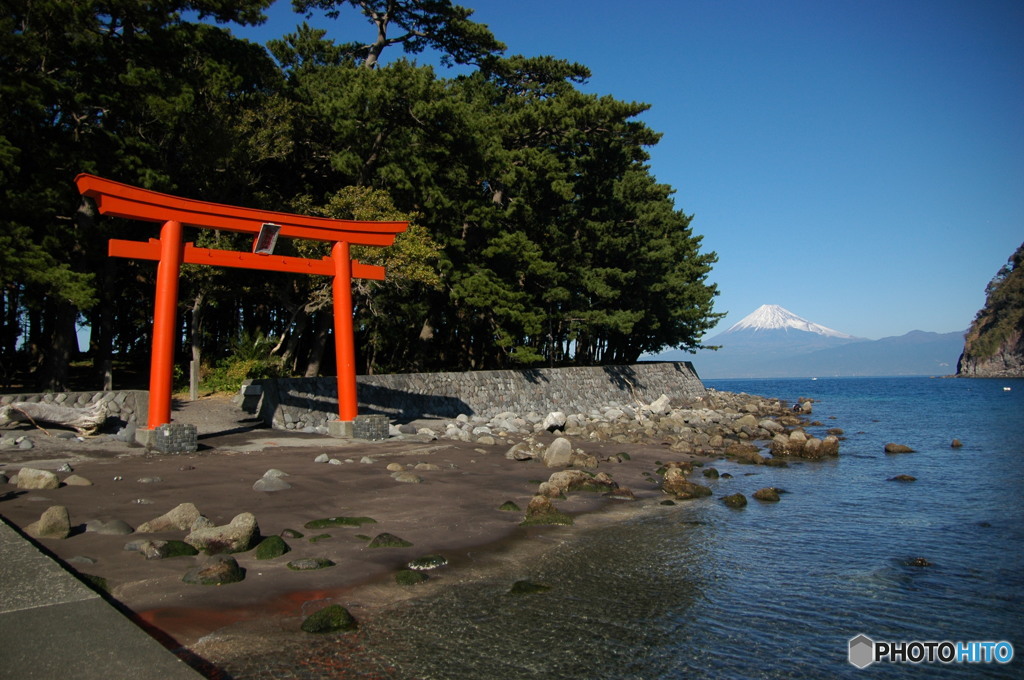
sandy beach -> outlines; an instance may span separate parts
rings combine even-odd
[[[508,441],[490,445],[421,438],[366,442],[257,428],[250,416],[219,397],[179,405],[174,420],[198,425],[201,450],[188,455],[157,455],[118,441],[62,440],[28,425],[5,429],[4,436],[31,438],[33,449],[5,448],[0,455],[0,471],[12,477],[24,466],[55,471],[66,464],[74,471],[57,473],[62,479],[74,474],[91,481],[91,486],[64,485],[52,490],[24,490],[10,484],[0,488],[0,514],[22,529],[38,519],[46,508],[56,505],[67,507],[74,532],[67,539],[40,539],[39,543],[77,572],[103,578],[111,596],[138,616],[138,620],[182,656],[197,655],[211,677],[217,677],[217,667],[262,648],[301,643],[311,637],[299,629],[304,617],[328,604],[342,604],[358,621],[393,603],[501,570],[514,582],[517,565],[527,563],[537,551],[552,550],[582,528],[655,505],[666,499],[655,471],[660,462],[693,458],[667,449],[667,442],[646,445],[583,441],[579,444],[600,461],[598,469],[635,493],[636,501],[613,500],[593,492],[575,492],[554,501],[558,509],[576,518],[576,526],[520,527],[528,502],[553,471],[537,459],[522,461],[507,459]],[[88,522],[120,520],[135,528],[184,503],[192,503],[217,526],[246,511],[255,515],[262,537],[299,532],[285,540],[292,551],[271,560],[258,560],[252,550],[234,555],[246,574],[242,582],[220,586],[189,585],[181,578],[201,558],[186,556],[153,560],[124,547],[133,540],[181,540],[187,532],[175,530],[152,534],[106,535],[85,529]],[[397,585],[393,575],[411,560],[430,554],[442,554],[449,564],[429,572],[429,581],[413,586]],[[274,492],[255,491],[252,485],[271,469],[283,471],[290,488]],[[304,528],[308,521],[341,516],[371,518],[374,522],[350,527]],[[403,548],[370,548],[368,540],[385,531],[413,544]],[[328,558],[336,566],[297,572],[286,563],[304,557]],[[421,483],[396,482],[387,466],[397,464],[422,479]],[[324,452],[340,464],[313,462]],[[510,500],[523,511],[500,510]]]

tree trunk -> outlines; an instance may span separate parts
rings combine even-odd
[[[0,304],[2,308],[0,315],[0,364],[2,368],[2,374],[0,378],[4,387],[10,387],[13,382],[15,374],[17,342],[20,335],[20,286],[12,284],[0,293]]]
[[[309,325],[309,315],[303,306],[299,306],[292,316],[287,328],[288,337],[282,357],[282,366],[289,367],[292,374],[298,373],[298,350],[301,340]]]
[[[332,318],[330,314],[321,312],[316,315],[317,329],[312,346],[310,350],[309,360],[303,377],[317,377],[320,373],[320,369],[327,344],[327,337],[331,328],[331,324]]]
[[[43,390],[57,392],[66,390],[67,384],[69,364],[77,350],[77,333],[75,324],[78,313],[76,308],[66,302],[55,302],[47,307],[47,324],[48,348],[43,350],[43,360],[38,383]]]
[[[100,379],[104,391],[113,390],[112,367],[113,341],[113,318],[115,314],[114,301],[111,293],[115,289],[111,267],[104,265],[103,285],[99,287],[101,298],[89,315],[90,329],[91,327],[89,349],[92,356],[94,375]]]
[[[191,359],[189,384],[190,382],[190,401],[198,400],[198,390],[199,372],[201,364],[202,320],[202,308],[205,296],[204,291],[199,291],[194,298],[191,313]]]

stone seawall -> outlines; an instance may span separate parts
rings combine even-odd
[[[51,403],[74,408],[87,408],[99,402],[103,402],[107,415],[108,424],[104,429],[111,430],[119,429],[112,426],[111,420],[118,421],[121,427],[130,427],[133,431],[137,427],[144,427],[148,416],[148,392],[144,390],[123,390],[119,391],[103,391],[39,393],[0,395],[0,407],[16,402],[41,403]]]
[[[464,372],[374,375],[357,377],[360,414],[384,414],[397,423],[423,418],[454,418],[461,414],[491,417],[504,412],[519,413],[561,411],[568,413],[585,413],[602,406],[647,404],[665,394],[677,405],[706,394],[706,390],[689,362],[658,362],[621,366]],[[275,428],[326,433],[326,423],[337,418],[337,387],[335,378],[298,378],[253,381],[241,389],[242,406]]]

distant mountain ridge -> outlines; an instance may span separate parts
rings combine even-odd
[[[718,351],[702,350],[692,355],[675,349],[653,357],[658,360],[691,361],[701,378],[745,378],[924,375],[949,375],[955,371],[957,358],[963,345],[963,332],[941,334],[922,331],[912,331],[904,335],[873,340],[856,337],[807,320],[777,305],[763,305],[726,331],[707,340],[705,344],[722,347]]]

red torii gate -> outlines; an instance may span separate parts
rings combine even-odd
[[[332,276],[337,366],[339,421],[352,422],[357,414],[354,338],[351,278],[385,280],[384,267],[360,263],[350,258],[350,245],[391,246],[398,233],[405,231],[409,223],[357,221],[313,217],[225,205],[182,198],[140,188],[87,174],[79,174],[75,180],[79,192],[95,201],[100,214],[162,224],[159,238],[147,242],[110,239],[109,256],[158,260],[154,312],[150,383],[150,398],[147,428],[152,429],[170,422],[175,324],[180,266],[186,263]],[[256,242],[252,253],[202,248],[183,242],[183,225],[253,234],[258,237],[265,226],[270,227],[274,240],[277,235],[332,242],[331,256],[317,260],[258,253]]]

